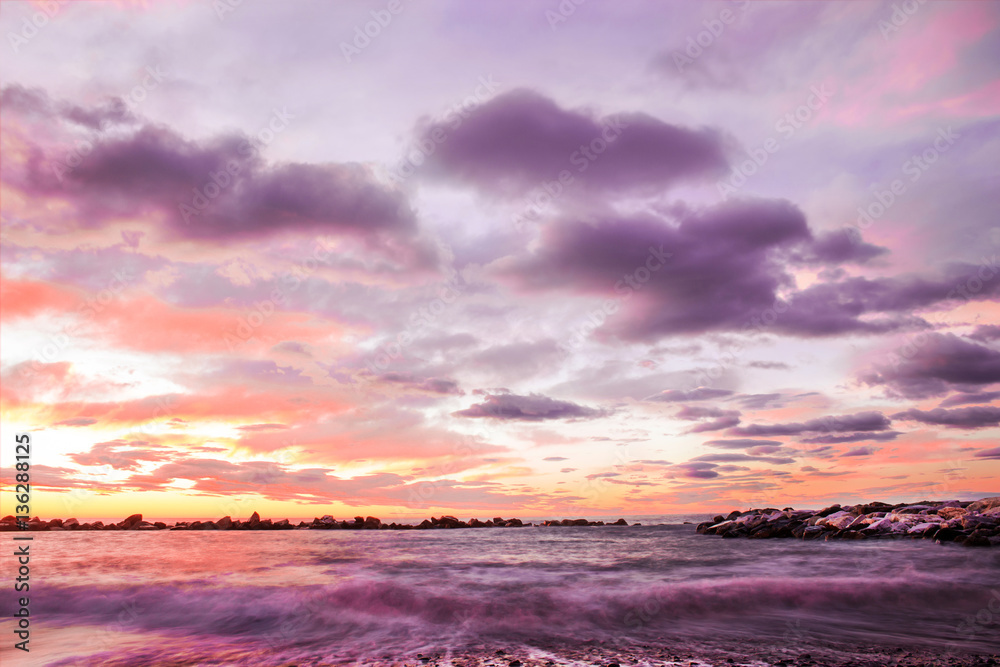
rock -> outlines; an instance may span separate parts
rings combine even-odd
[[[378,529],[381,525],[381,520],[375,517],[369,516],[364,519],[364,529]]]
[[[504,523],[504,520],[500,517],[493,517],[492,521],[494,525],[500,525]]]
[[[524,525],[520,519],[516,518],[512,518],[507,521],[507,527],[523,527]]]
[[[285,530],[295,528],[291,524],[289,519],[287,518],[274,523],[272,527],[274,529],[281,529]]]
[[[711,523],[716,523],[714,524],[720,523],[726,519],[722,515],[718,515],[713,518],[713,519]]]
[[[167,528],[167,525],[163,522],[154,522],[154,526],[158,529],[162,530]]]
[[[623,526],[627,526],[629,525],[625,519],[621,518],[609,525]]]
[[[928,522],[923,522],[925,523],[920,523],[912,527],[907,530],[907,534],[919,536],[926,532],[931,528],[939,525],[934,523]]]
[[[841,505],[835,504],[822,510],[815,514],[820,517],[826,517],[835,513],[841,510]]]
[[[425,519],[418,525],[418,529],[429,529],[434,527],[434,523],[433,525],[431,521]]]
[[[142,514],[133,514],[125,519],[121,522],[120,526],[126,529],[130,529],[137,524],[142,521]]]
[[[232,521],[230,516],[226,516],[219,520],[215,524],[217,529],[222,530],[229,530],[232,526]]]
[[[968,513],[968,510],[960,507],[944,507],[942,508],[938,508],[937,515],[945,519],[951,519],[961,517]]]
[[[79,527],[80,525],[76,518],[71,518],[62,523],[62,527],[69,529],[74,529]]]
[[[988,547],[992,545],[989,538],[974,534],[969,536],[962,542],[963,546],[972,547],[981,547],[979,546]]]
[[[969,504],[966,509],[971,512],[982,512],[998,508],[1000,508],[1000,496],[996,496],[982,499]]]
[[[958,536],[965,536],[960,531],[950,528],[943,528],[938,530],[935,536],[935,541],[942,543],[954,541]]]
[[[260,522],[260,516],[256,511],[252,513],[252,514],[247,523],[250,528],[254,528],[258,526]]]

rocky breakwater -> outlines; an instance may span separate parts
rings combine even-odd
[[[16,517],[8,515],[0,519],[0,531],[61,531],[174,530],[178,531],[289,530],[297,529],[312,530],[412,530],[478,528],[512,528],[533,526],[516,518],[497,517],[483,521],[473,518],[468,521],[462,521],[452,516],[433,517],[416,525],[391,523],[383,523],[378,517],[354,517],[353,521],[344,520],[338,521],[328,514],[309,522],[302,521],[294,525],[288,518],[276,521],[261,518],[255,511],[246,521],[234,520],[229,516],[213,521],[178,522],[171,524],[144,521],[141,514],[134,514],[119,522],[106,524],[101,521],[80,523],[76,518],[44,521],[36,517],[19,522]],[[596,526],[605,525],[604,521],[589,521],[585,519],[544,521],[540,526]],[[609,525],[628,525],[623,518]]]
[[[696,529],[699,534],[718,535],[727,538],[748,538],[752,539],[787,538],[836,540],[841,539],[884,539],[895,538],[930,539],[940,543],[952,542],[972,547],[1000,546],[1000,496],[973,501],[923,501],[919,503],[894,505],[878,502],[844,506],[836,504],[818,511],[770,508],[731,512],[728,516],[717,515],[713,520],[699,524]]]

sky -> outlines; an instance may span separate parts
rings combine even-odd
[[[881,500],[967,499],[1000,493],[1000,221],[996,218],[1000,158],[1000,4],[985,2],[503,2],[120,2],[2,2],[0,75],[0,397],[5,483],[17,433],[31,433],[32,516],[103,517],[336,516],[582,516],[706,512]]]

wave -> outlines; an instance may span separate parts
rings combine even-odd
[[[640,640],[670,636],[746,633],[790,641],[816,634],[863,637],[868,641],[977,641],[957,631],[964,617],[988,605],[988,592],[980,587],[963,587],[929,578],[878,580],[749,578],[637,587],[589,581],[585,573],[558,583],[530,584],[515,579],[475,585],[452,582],[444,572],[420,582],[369,579],[305,586],[215,586],[211,581],[119,587],[32,585],[32,617],[54,624],[112,626],[123,632],[172,632],[186,635],[249,639],[272,646],[362,643],[405,648],[435,640],[457,645],[490,638],[503,641],[573,640],[628,637]],[[12,600],[2,601],[2,614],[9,618]]]

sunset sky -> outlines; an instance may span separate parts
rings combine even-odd
[[[2,2],[0,73],[2,260],[0,367],[4,483],[10,482],[14,432],[32,432],[32,513],[45,517],[245,517],[255,510],[268,517],[576,516],[665,513],[997,495],[1000,472],[1000,4],[987,2],[502,2],[119,2]]]

